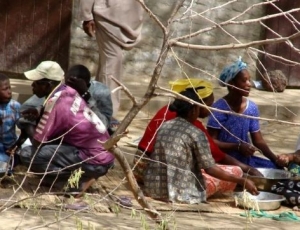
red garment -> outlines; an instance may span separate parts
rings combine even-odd
[[[168,110],[168,106],[164,106],[159,110],[149,123],[143,136],[138,146],[139,149],[145,151],[145,149],[148,155],[152,153],[154,146],[156,135],[157,129],[159,128],[163,121],[167,121],[175,118],[176,116],[176,112],[171,112],[173,111]],[[208,133],[206,129],[203,125],[199,120],[196,120],[193,124],[206,134],[206,136],[209,142],[211,151],[213,157],[216,162],[219,162],[224,159],[225,155],[225,153],[220,150]]]
[[[236,188],[236,183],[231,182],[218,179],[206,173],[205,170],[202,170],[202,174],[205,179],[206,185],[206,197],[208,198],[217,193],[217,192],[222,193],[234,192],[232,191]],[[218,165],[218,167],[230,174],[237,177],[241,178],[243,176],[243,172],[240,167],[236,166],[226,165]]]

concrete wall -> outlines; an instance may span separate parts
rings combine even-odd
[[[179,58],[193,66],[193,68],[184,65],[180,68],[170,52],[163,70],[162,76],[159,82],[165,87],[168,81],[172,79],[184,77],[183,71],[189,76],[210,79],[214,80],[225,65],[230,63],[240,56],[248,63],[253,77],[255,77],[256,53],[249,50],[229,50],[221,51],[193,50],[178,48],[174,47],[174,51]],[[137,47],[129,51],[124,51],[124,82],[134,93],[138,85],[146,86],[149,81],[157,60],[162,42],[162,32],[153,19],[146,15],[143,27],[143,39]],[[172,28],[172,37],[176,37],[188,34],[191,31],[207,28],[213,25],[230,19],[238,15],[254,4],[261,2],[263,0],[242,0],[226,5],[227,0],[210,0],[208,1],[194,1],[192,8],[194,12],[202,13],[201,16],[195,16],[185,19],[189,14],[182,16],[182,12],[184,12],[189,5],[190,1],[186,1],[185,7],[180,10],[177,21]],[[74,0],[73,12],[72,35],[70,54],[70,65],[80,63],[87,65],[94,75],[97,68],[97,45],[95,39],[92,39],[85,35],[81,27],[79,8],[79,0]],[[228,25],[223,28],[234,36],[230,36],[220,29],[215,29],[201,34],[195,38],[190,39],[191,43],[210,46],[241,42],[247,42],[260,39],[262,35],[262,27],[257,23],[242,25]],[[153,1],[149,0],[145,0],[146,5],[153,11],[165,25],[173,6],[176,1],[172,0]],[[260,6],[251,9],[241,16],[236,19],[238,21],[256,18],[264,15],[264,8]],[[220,8],[212,8],[225,4],[225,6]],[[136,92],[142,93],[141,87]]]

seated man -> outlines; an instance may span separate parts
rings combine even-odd
[[[22,117],[18,120],[17,125],[21,132],[21,134],[17,142],[14,146],[20,148],[23,143],[30,145],[34,134],[37,122],[36,121],[41,115],[44,102],[54,93],[57,86],[64,80],[64,72],[58,63],[51,61],[44,61],[38,65],[36,69],[31,70],[24,73],[26,78],[33,81],[32,88],[34,95],[22,104],[20,111],[21,111]],[[76,83],[76,79],[74,77],[73,84],[79,85],[78,90],[82,94],[88,90],[92,96],[89,100],[88,105],[99,117],[102,120],[106,127],[109,125],[112,114],[112,105],[110,92],[107,86],[99,82],[91,80],[90,85],[80,84]],[[71,75],[73,71],[71,67],[70,73]],[[29,137],[29,141],[25,140]],[[86,68],[83,65],[82,68]]]
[[[34,95],[27,100],[22,105],[20,110],[22,115],[17,124],[21,131],[21,134],[17,143],[18,147],[22,147],[21,146],[28,137],[31,141],[32,140],[35,130],[37,122],[36,121],[39,117],[42,111],[43,105],[46,99],[51,96],[56,87],[61,83],[64,78],[64,72],[58,63],[51,61],[44,61],[39,64],[36,69],[25,72],[24,74],[26,78],[33,81],[31,85]]]
[[[58,63],[51,61],[45,61],[40,63],[36,69],[28,71],[24,73],[26,78],[33,81],[32,86],[34,95],[24,102],[21,107],[21,111],[23,116],[18,123],[18,127],[22,130],[24,130],[24,135],[26,134],[31,139],[33,135],[36,125],[35,119],[39,118],[40,112],[42,107],[45,102],[46,98],[51,97],[52,93],[59,84],[64,78],[64,72]],[[101,83],[93,80],[91,80],[90,84],[86,85],[78,85],[79,94],[83,94],[84,92],[89,91],[91,95],[88,104],[91,109],[96,113],[105,125],[108,128],[112,114],[112,105],[110,93],[108,87]],[[70,74],[74,74],[71,72],[79,70],[77,69],[73,70],[75,69],[70,68]],[[75,77],[73,80],[73,84],[77,84]],[[83,69],[87,67],[82,66]]]
[[[37,126],[33,141],[33,146],[28,146],[22,149],[20,155],[21,160],[25,165],[30,166],[30,170],[34,172],[50,172],[58,173],[62,171],[70,173],[76,169],[81,168],[84,173],[80,180],[79,192],[79,196],[99,177],[105,175],[114,163],[114,156],[104,148],[102,144],[109,139],[109,135],[105,126],[96,114],[89,108],[87,103],[91,96],[87,91],[81,95],[78,93],[79,89],[74,87],[74,82],[84,84],[86,89],[90,81],[90,74],[87,68],[79,65],[70,69],[75,71],[69,71],[66,76],[66,84],[61,85],[56,91],[51,98],[48,99],[45,105],[43,114]],[[60,144],[56,144],[57,140],[60,140]]]
[[[69,85],[76,88],[79,94],[82,95],[87,91],[91,96],[88,100],[88,105],[97,115],[101,120],[107,129],[109,126],[111,121],[113,110],[111,95],[109,88],[104,84],[94,80],[92,80],[87,84],[82,83],[82,78],[76,77],[73,77],[85,74],[84,78],[91,78],[90,72],[85,66],[81,65],[75,65],[69,69],[67,74],[68,76]]]

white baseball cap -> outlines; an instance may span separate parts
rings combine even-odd
[[[30,80],[35,81],[46,78],[47,79],[55,81],[62,81],[64,78],[64,72],[58,63],[53,61],[43,61],[35,69],[28,71],[24,72],[24,75]]]

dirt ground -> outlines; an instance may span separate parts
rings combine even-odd
[[[75,213],[66,211],[59,213],[49,210],[45,210],[37,212],[29,211],[24,214],[24,210],[20,209],[14,209],[10,211],[1,213],[1,224],[0,229],[40,229],[44,230],[49,229],[88,229],[114,230],[153,229],[159,229],[159,226],[155,225],[152,221],[146,218],[146,221],[142,221],[143,218],[139,214],[135,217],[131,217],[131,211],[123,209],[121,211],[118,215],[111,213],[91,213],[85,212]],[[256,229],[265,230],[283,230],[298,229],[300,223],[290,222],[283,222],[271,220],[264,218],[258,219],[254,219],[253,223],[247,224],[246,218],[235,215],[229,215],[210,213],[198,213],[166,212],[161,215],[168,217],[170,221],[169,226],[170,229],[192,229],[215,230],[219,229],[228,230]],[[57,222],[59,216],[60,221]]]
[[[52,208],[50,204],[48,207],[14,208],[10,208],[7,210],[2,210],[0,217],[0,229],[84,229],[159,229],[159,226],[147,217],[144,213],[139,210],[131,211],[133,210],[122,208],[112,209],[111,212],[96,212],[93,210],[73,211],[69,211]],[[239,214],[215,213],[199,212],[195,211],[191,212],[174,210],[170,211],[161,212],[164,219],[168,220],[170,229],[267,229],[296,229],[299,223],[291,222],[284,222],[272,220],[266,218],[254,219],[252,223],[248,223],[247,218],[239,216]],[[274,151],[278,152],[288,152],[293,150],[295,142],[295,138],[298,134],[297,129],[291,125],[273,124],[266,122],[262,122],[262,131],[266,140]],[[128,146],[127,143],[133,141],[142,134],[142,127],[146,126],[148,120],[146,115],[142,113],[138,115],[129,128],[130,132],[127,137],[121,140],[119,144],[126,155],[129,162],[131,163],[135,148]],[[242,208],[236,212],[244,213]]]
[[[1,209],[0,220],[0,229],[94,229],[159,229],[159,227],[142,212],[139,210],[133,210],[122,208],[118,208],[112,204],[115,209],[108,210],[101,212],[96,212],[92,210],[70,211],[54,208],[50,205],[41,207],[30,207]],[[163,219],[167,220],[169,224],[169,229],[238,229],[283,229],[297,229],[299,223],[295,222],[288,222],[271,220],[266,218],[254,218],[252,223],[248,223],[248,219],[239,215],[243,210],[237,208],[236,214],[199,212],[195,211],[191,212],[184,212],[175,209],[171,211],[161,212]],[[282,124],[277,122],[261,121],[261,129],[265,139],[273,151],[278,154],[283,153],[288,153],[293,151],[300,130],[298,125],[288,124]],[[153,112],[153,104],[138,114],[130,126],[128,136],[124,138],[119,142],[119,146],[124,152],[124,153],[131,164],[135,149],[127,144],[141,136]],[[264,98],[265,94],[253,95],[254,100],[261,105],[266,105],[260,107],[261,113],[267,117],[272,117],[274,112],[273,107],[269,106],[270,99]],[[298,110],[298,92],[292,90],[283,96],[278,97],[281,103],[287,102],[289,107],[297,114]],[[288,121],[298,120],[288,113],[282,113],[283,109],[280,109],[281,113],[281,118],[285,117]],[[122,120],[126,113],[124,110],[119,113],[117,118]],[[0,189],[1,194],[4,190]],[[98,200],[102,200],[101,196]]]
[[[0,230],[3,229],[159,229],[159,227],[142,212],[138,210],[133,211],[129,209],[121,208],[113,209],[112,212],[106,213],[96,212],[92,210],[78,211],[67,211],[58,209],[52,210],[50,206],[41,208],[11,208],[1,212],[0,219],[1,223]],[[271,220],[266,218],[254,219],[252,223],[248,223],[248,219],[237,214],[199,212],[195,211],[191,212],[183,212],[175,209],[171,211],[161,212],[164,219],[168,220],[170,229],[242,229],[295,229],[299,223],[291,222],[286,222]],[[289,152],[293,150],[298,131],[291,125],[273,124],[266,122],[262,122],[262,131],[266,140],[270,145],[273,150],[279,153],[285,152]],[[130,132],[127,137],[121,140],[119,145],[126,155],[129,162],[131,163],[135,149],[127,144],[131,142],[141,135],[143,129],[146,125],[148,120],[146,114],[139,114],[129,128]],[[237,213],[242,213],[244,212],[241,208]]]

